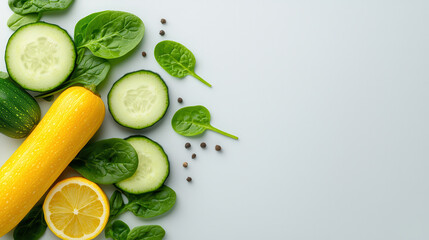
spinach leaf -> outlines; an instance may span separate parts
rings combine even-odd
[[[87,48],[96,56],[107,59],[112,59],[120,57],[126,54],[136,47],[141,41],[143,37],[145,28],[141,19],[130,13],[118,11],[112,11],[108,10],[103,12],[95,13],[86,17],[79,21],[75,30],[76,45],[78,49]]]
[[[9,77],[8,73],[0,71],[0,77],[1,79],[5,79],[9,78]]]
[[[105,237],[107,238],[111,238],[115,240],[127,240],[127,237],[130,231],[130,229],[128,225],[122,221],[118,220],[117,220],[112,223],[109,223],[106,228],[105,231]]]
[[[77,85],[88,86],[94,86],[94,88],[100,84],[107,76],[110,70],[111,66],[110,62],[104,59],[91,55],[83,55],[83,57],[79,56],[80,58],[75,69],[71,75],[70,79],[65,82],[57,88],[51,91],[36,96],[44,98],[55,94],[63,91],[69,87]]]
[[[176,193],[170,188],[164,185],[160,188],[152,192],[136,195],[123,192],[128,199],[128,203],[125,205],[125,209],[131,211],[135,215],[139,217],[148,218],[158,216],[165,213],[171,209],[174,205],[176,201]]]
[[[95,16],[96,16],[105,12],[97,12],[89,15],[81,19],[76,25],[74,31],[74,41],[76,46],[78,46],[82,45],[83,39],[83,35],[86,30],[87,25],[88,27],[89,22],[93,20]]]
[[[24,218],[17,226],[13,232],[13,236],[15,240],[36,240],[40,238],[44,233],[46,231],[47,225],[44,218],[43,210],[42,205],[36,205]]]
[[[144,226],[134,227],[128,235],[127,240],[162,240],[165,235],[165,231],[161,226],[155,225],[146,225]]]
[[[109,201],[110,209],[110,218],[112,218],[117,216],[123,212],[124,208],[125,205],[122,197],[122,193],[120,191],[116,190],[112,195]]]
[[[201,134],[207,130],[211,130],[234,139],[238,139],[238,137],[220,130],[212,126],[211,126],[210,122],[211,118],[210,113],[206,107],[200,106],[191,106],[189,107],[185,107],[178,110],[174,115],[171,122],[173,129],[179,134],[186,136],[193,136]]]
[[[128,178],[134,174],[138,165],[138,155],[134,148],[126,140],[115,138],[102,140],[88,145],[83,148],[83,149],[71,163],[70,166],[76,170],[86,178],[96,183],[103,184],[113,184]]]
[[[18,14],[25,15],[25,14],[34,13],[38,13],[48,11],[59,10],[63,10],[69,7],[73,0],[9,0],[8,3],[11,10]]]
[[[181,44],[173,41],[166,40],[158,43],[155,48],[154,52],[155,58],[162,68],[166,71],[171,75],[175,77],[182,78],[188,75],[190,75],[196,78],[211,88],[211,85],[195,73],[194,70],[196,62],[194,55],[191,51]]]
[[[23,15],[18,14],[14,13],[8,20],[7,23],[8,27],[12,30],[15,31],[20,27],[26,25],[30,23],[34,23],[39,21],[42,15],[41,13],[35,13]]]

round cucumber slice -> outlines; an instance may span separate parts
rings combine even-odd
[[[125,140],[133,146],[138,155],[139,163],[136,172],[129,178],[115,184],[117,187],[126,192],[134,194],[140,194],[153,191],[159,188],[163,185],[169,174],[170,166],[168,158],[162,147],[154,141],[144,136],[131,136]]]
[[[18,29],[10,38],[6,47],[5,59],[7,69],[11,78],[25,89],[35,91],[42,92],[51,90],[55,88],[65,81],[72,72],[75,66],[76,52],[74,44],[71,38],[65,30],[56,25],[40,22],[26,25]]]
[[[136,129],[141,129],[149,127],[153,125],[161,119],[165,114],[169,105],[169,100],[168,89],[165,83],[157,73],[145,70],[141,70],[135,72],[129,73],[114,83],[108,95],[108,102],[109,110],[116,122],[125,127]]]

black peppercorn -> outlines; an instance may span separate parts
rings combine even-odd
[[[161,21],[162,24],[165,24],[166,23],[166,19],[162,18]]]
[[[185,148],[190,148],[191,146],[191,145],[188,141],[185,145]]]
[[[184,162],[183,165],[184,168],[187,168],[188,167],[188,163],[186,162]]]
[[[195,159],[196,158],[196,154],[194,152],[192,155],[192,159]]]
[[[200,145],[201,148],[206,148],[206,146],[207,146],[205,142],[202,142]]]
[[[221,151],[221,149],[222,149],[220,145],[216,145],[215,148],[216,151]]]
[[[180,97],[176,100],[180,103],[184,102],[182,101],[184,100]]]
[[[162,36],[166,35],[165,34],[165,31],[164,30],[160,30],[159,34]]]
[[[192,179],[191,177],[187,177],[186,179],[189,183],[190,181],[191,183]]]
[[[148,56],[147,55],[147,54],[144,50],[142,53],[143,58],[144,57]]]

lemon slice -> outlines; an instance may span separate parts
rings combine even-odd
[[[98,185],[82,177],[72,177],[59,182],[50,190],[44,202],[43,207],[46,222],[51,231],[60,238],[65,240],[84,239],[92,239],[99,235],[107,223],[109,215],[109,203],[105,194]]]

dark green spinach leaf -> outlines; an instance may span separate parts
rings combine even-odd
[[[105,237],[107,238],[111,238],[115,240],[127,240],[128,234],[130,233],[130,229],[128,225],[122,221],[118,220],[117,220],[112,223],[110,223],[106,226],[105,231]]]
[[[134,148],[126,140],[115,138],[103,140],[85,146],[75,159],[71,162],[70,166],[76,170],[86,178],[96,183],[103,184],[113,184],[128,178],[134,174],[138,165],[138,155]]]
[[[170,188],[164,185],[160,188],[152,192],[136,195],[123,192],[128,199],[128,203],[125,205],[125,209],[131,211],[135,215],[139,217],[148,218],[158,216],[165,213],[171,209],[175,205],[176,199],[176,193]]]
[[[136,47],[141,41],[143,37],[145,28],[141,19],[130,13],[118,11],[109,11],[111,10],[92,14],[79,21],[75,29],[75,36],[77,49],[87,48],[96,56],[107,59],[112,59],[120,57],[126,54]]]
[[[77,85],[84,86],[93,86],[94,88],[104,81],[108,74],[110,70],[111,66],[110,62],[104,59],[91,55],[83,55],[74,70],[70,78],[57,88],[51,91],[36,96],[44,98],[55,94],[63,91],[69,87]]]
[[[211,85],[195,73],[194,70],[196,62],[194,55],[191,51],[181,44],[173,41],[165,40],[157,44],[154,51],[155,58],[162,68],[166,71],[171,75],[175,77],[182,78],[188,75],[190,75],[196,78],[211,88]]]
[[[46,231],[47,225],[44,218],[43,210],[42,205],[36,205],[24,218],[18,225],[13,232],[13,236],[15,240],[36,240],[40,238],[44,233]]]
[[[161,226],[155,225],[146,225],[144,226],[134,227],[128,235],[127,240],[162,240],[165,235],[165,231]]]
[[[210,122],[211,118],[210,113],[206,107],[200,106],[192,106],[188,107],[185,107],[178,110],[174,115],[171,122],[173,129],[179,134],[186,136],[193,136],[201,134],[207,130],[211,130],[234,139],[238,139],[239,138],[231,134],[227,133],[212,126],[211,126]]]
[[[10,0],[8,1],[10,9],[13,11],[18,14],[25,15],[25,14],[34,13],[38,13],[48,11],[59,10],[63,10],[69,7],[73,0]]]
[[[14,13],[8,20],[7,23],[8,27],[12,30],[15,31],[22,26],[32,23],[38,22],[40,19],[42,15],[41,13],[35,13],[23,15],[18,14]]]
[[[125,205],[122,197],[122,193],[120,191],[116,190],[112,195],[109,201],[110,209],[110,219],[119,215],[123,212]]]
[[[74,31],[74,41],[76,46],[78,46],[82,45],[83,39],[83,34],[84,34],[89,23],[91,21],[95,18],[94,17],[100,14],[104,13],[104,11],[102,12],[97,12],[89,15],[81,19],[76,25]]]

